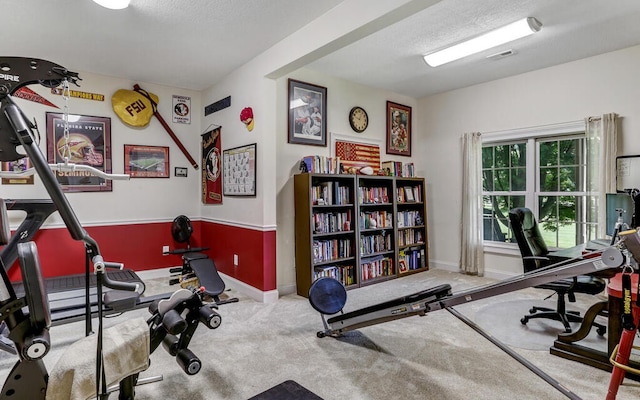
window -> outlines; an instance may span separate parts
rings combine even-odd
[[[594,237],[596,228],[594,200],[587,192],[587,169],[584,127],[581,132],[564,133],[554,135],[550,134],[516,138],[499,142],[485,141],[482,157],[483,169],[483,217],[485,242],[514,242],[508,218],[508,211],[515,207],[529,207],[537,217],[543,237],[549,247],[571,247],[584,242],[589,238]]]

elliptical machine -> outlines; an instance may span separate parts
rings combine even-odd
[[[179,243],[186,243],[186,249],[175,249],[171,251],[165,252],[165,254],[181,255],[182,261],[182,266],[170,269],[172,277],[169,281],[170,285],[180,284],[184,288],[202,288],[203,294],[212,298],[216,304],[220,305],[229,303],[238,302],[238,298],[221,299],[220,296],[225,290],[225,284],[218,272],[214,262],[203,251],[210,249],[206,247],[191,248],[190,240],[193,230],[190,219],[184,215],[180,215],[173,220],[171,229],[171,233],[174,240]]]

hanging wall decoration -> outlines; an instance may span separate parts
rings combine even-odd
[[[288,143],[326,146],[327,138],[327,123],[326,119],[327,105],[327,88],[300,81],[288,79],[288,94],[289,98],[287,110],[288,110]]]
[[[224,196],[256,196],[256,148],[257,144],[252,144],[225,150],[223,155],[224,177]]]
[[[387,126],[386,139],[387,137],[386,153],[404,156],[411,156],[411,140],[412,132],[411,121],[412,117],[411,112],[411,107],[387,101]]]
[[[186,96],[172,95],[173,105],[173,123],[190,124],[191,120],[191,98]]]
[[[244,107],[240,114],[240,119],[245,125],[248,131],[250,132],[253,130],[255,122],[252,108],[250,107]]]
[[[48,163],[52,164],[65,163],[65,153],[69,163],[88,165],[108,173],[112,173],[111,164],[111,119],[107,117],[101,117],[74,115],[68,115],[68,137],[65,137],[65,124],[63,114],[47,112],[46,119],[47,153]],[[112,191],[112,181],[92,175],[88,172],[82,171],[58,171],[55,176],[58,182],[66,192]]]
[[[216,127],[202,135],[202,204],[222,204],[221,151],[221,127]]]

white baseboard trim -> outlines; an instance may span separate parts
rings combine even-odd
[[[278,287],[279,295],[284,296],[297,293],[297,288],[296,284],[289,284],[287,285],[282,285]]]
[[[434,260],[429,260],[429,267],[432,268],[454,272],[460,272],[460,269],[458,264]]]
[[[500,280],[511,278],[518,275],[518,274],[498,270],[494,270],[485,268],[484,274],[483,276],[488,278]],[[429,262],[430,267],[436,269],[462,273],[458,265],[453,263],[431,260]]]
[[[279,298],[279,294],[278,289],[267,291],[262,291],[254,287],[227,275],[220,273],[222,278],[228,286],[232,287],[239,292],[255,300],[266,304],[273,303],[277,302]]]
[[[262,291],[254,287],[225,274],[219,271],[220,275],[227,287],[231,287],[241,293],[259,302],[266,303],[273,303],[278,301],[279,297],[279,290]],[[148,279],[165,278],[169,281],[170,274],[169,269],[175,267],[169,267],[165,268],[162,268],[150,270],[138,271],[135,273],[143,280]],[[295,291],[295,285],[294,287],[294,293]]]
[[[511,278],[518,275],[519,274],[508,273],[503,271],[499,271],[487,269],[485,269],[484,277],[500,280]]]

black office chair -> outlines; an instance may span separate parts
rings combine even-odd
[[[603,279],[586,275],[581,275],[573,278],[568,278],[536,286],[535,287],[554,291],[558,296],[557,304],[555,309],[534,306],[529,310],[530,314],[524,316],[520,321],[524,326],[530,319],[539,318],[547,318],[562,322],[567,333],[572,333],[570,322],[582,322],[582,318],[578,311],[566,311],[566,295],[571,303],[576,301],[575,293],[583,293],[593,295],[601,293],[607,285]],[[525,273],[567,260],[567,259],[550,256],[547,246],[540,232],[537,221],[529,208],[513,208],[509,213],[512,231],[520,249]],[[603,336],[606,332],[606,327],[594,321],[592,325],[596,327],[597,333]]]

